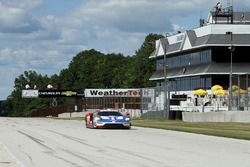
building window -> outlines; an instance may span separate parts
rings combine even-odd
[[[159,70],[163,70],[163,59],[158,59],[156,62],[156,69]]]
[[[203,63],[207,63],[212,61],[212,55],[211,50],[204,50],[206,51],[202,51],[188,54],[172,57],[166,59],[166,63],[168,66],[168,68],[173,68],[186,66],[199,64]],[[159,59],[158,61],[157,59],[157,65],[158,63]],[[161,60],[163,60],[162,58]],[[159,68],[160,70],[160,67]]]
[[[210,81],[212,81],[210,76],[205,76],[199,77],[201,76],[197,76],[193,77],[184,77],[180,78],[170,79],[170,90],[173,91],[182,91],[193,90],[199,88],[206,89],[210,89],[212,85],[211,86],[212,82]]]

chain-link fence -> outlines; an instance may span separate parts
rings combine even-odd
[[[169,104],[169,101],[167,100],[169,95],[168,96],[167,90],[164,89],[164,87],[154,87],[152,88],[143,88],[142,91],[148,93],[143,93],[143,95],[141,98],[141,117],[147,119],[165,119],[171,117],[173,120],[173,112],[166,112],[167,104]]]
[[[250,109],[250,104],[249,100],[250,92],[250,80],[248,75],[234,75],[232,78],[232,97],[233,95],[232,104],[232,110],[245,111],[249,111]]]
[[[137,89],[141,91],[141,96],[131,97],[86,97],[82,99],[79,103],[80,107],[82,108],[81,111],[95,111],[96,109],[109,108],[113,108],[117,109],[122,112],[127,112],[134,118],[157,119],[182,119],[182,112],[210,112],[227,111],[229,107],[230,98],[229,93],[229,87],[223,87],[226,93],[225,95],[215,95],[212,90],[207,90],[208,95],[202,96],[197,96],[193,94],[193,90],[187,91],[172,91],[168,92],[168,89],[164,89],[163,84],[162,86],[147,88]],[[250,98],[249,100],[250,92],[250,81],[247,75],[234,75],[232,79],[232,98],[231,102],[233,111],[250,111]]]

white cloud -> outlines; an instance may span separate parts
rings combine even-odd
[[[167,29],[171,29],[170,18],[176,15],[181,15],[185,16],[190,14],[190,12],[200,11],[202,9],[200,7],[204,8],[204,3],[208,4],[212,2],[208,1],[204,1],[196,0],[190,1],[182,0],[173,2],[172,0],[160,0],[156,1],[148,0],[133,0],[135,1],[127,0],[101,0],[103,1],[96,0],[92,0],[85,3],[72,13],[69,17],[78,18],[78,25],[82,23],[83,26],[89,25],[93,27],[95,26],[102,27],[111,27],[116,28],[121,31],[130,32],[163,32]]]
[[[5,92],[11,92],[14,79],[26,70],[33,69],[39,73],[49,75],[57,73],[62,69],[67,67],[73,56],[83,50],[93,48],[102,52],[109,53],[113,52],[118,53],[122,53],[125,55],[133,55],[143,42],[145,36],[149,33],[159,33],[164,34],[167,32],[183,30],[183,27],[187,28],[191,28],[197,25],[199,16],[201,12],[206,15],[213,7],[217,1],[205,0],[181,0],[177,1],[169,0],[90,0],[78,0],[83,3],[74,9],[68,10],[72,12],[60,14],[52,12],[53,6],[48,10],[40,8],[47,6],[42,4],[46,1],[54,1],[52,0],[0,0],[0,36],[1,40],[0,47],[0,75],[4,82],[1,82],[0,93],[0,98],[9,95]],[[235,9],[242,9],[246,10],[250,8],[250,1],[243,0],[235,4]],[[60,6],[56,6],[59,8],[65,4],[62,0]],[[226,6],[226,0],[223,0],[223,6]],[[40,9],[37,16],[36,9]],[[1,72],[8,70],[8,74]],[[3,93],[3,87],[7,90]]]
[[[5,49],[0,50],[0,65],[2,66],[7,64],[12,61],[11,60],[11,58],[10,60],[11,56],[11,50],[9,48],[5,48]]]
[[[0,0],[0,32],[9,33],[29,33],[37,30],[42,29],[39,22],[27,13],[28,11],[24,9],[26,8],[21,8],[9,5],[8,3],[4,1],[2,3]]]
[[[0,3],[3,4],[4,4],[11,7],[21,8],[26,10],[30,10],[35,8],[42,4],[42,1],[44,0],[0,0]]]

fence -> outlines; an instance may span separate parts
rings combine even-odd
[[[249,76],[247,75],[234,75],[232,78],[232,92],[233,96],[232,103],[232,110],[250,111],[250,103],[249,99],[250,93],[250,83]]]
[[[152,88],[146,88],[142,90],[149,91],[148,96],[141,97],[141,117],[148,119],[168,118],[171,119],[181,119],[181,112],[209,112],[228,111],[229,99],[229,95],[222,96],[214,95],[212,91],[208,89],[208,95],[204,96],[197,96],[193,95],[193,91],[174,91],[176,92],[171,91],[168,96],[163,87],[156,87]],[[250,81],[247,75],[234,75],[232,79],[232,98],[231,102],[233,111],[250,111],[250,85],[249,87]],[[166,114],[166,110],[163,106],[169,103],[164,103],[164,96],[166,96],[166,101],[170,101],[170,112]],[[185,98],[172,98],[174,95],[182,95],[185,94],[188,96]],[[226,91],[229,92],[229,88],[225,88]],[[178,96],[176,97],[182,97]]]
[[[192,91],[171,91],[168,93],[162,86],[157,87],[139,89],[141,90],[141,97],[112,97],[84,98],[78,101],[78,111],[93,111],[97,109],[108,108],[113,108],[117,109],[122,112],[129,112],[131,116],[135,118],[158,119],[182,119],[182,112],[208,112],[227,111],[229,102],[229,96],[220,96],[214,95],[212,91],[208,89],[208,95],[204,96],[194,96]],[[250,94],[250,86],[249,88],[250,81],[247,75],[234,75],[232,79],[232,88],[233,92],[232,101],[232,111],[250,111],[250,102],[249,98]],[[41,110],[37,112],[34,116],[45,116],[42,114],[46,113],[52,115],[70,111],[74,110],[74,106],[68,108],[53,108],[45,110]],[[170,108],[170,112],[168,114],[166,111],[167,104],[171,104],[169,108]],[[228,88],[224,88],[224,89],[228,91]]]
[[[51,116],[56,117],[59,115],[57,114],[66,113],[70,113],[74,112],[74,105],[66,105],[64,106],[50,107],[48,108],[40,109],[36,111],[32,112],[30,116],[33,117],[42,117]]]

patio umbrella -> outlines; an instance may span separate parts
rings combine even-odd
[[[221,90],[217,90],[212,93],[216,95],[219,96],[224,96],[228,95],[228,92],[222,89]]]
[[[239,92],[237,88],[236,90],[233,91],[233,94],[236,95],[240,93],[242,96],[242,94],[246,94],[248,92],[246,90],[242,89],[241,88]]]
[[[215,85],[211,87],[211,89],[212,91],[223,90],[223,87],[219,85]]]
[[[196,89],[198,90],[194,90],[193,93],[194,95],[201,96],[207,95],[208,93],[206,90],[202,89]]]
[[[238,86],[236,85],[232,85],[232,91],[238,90]]]

